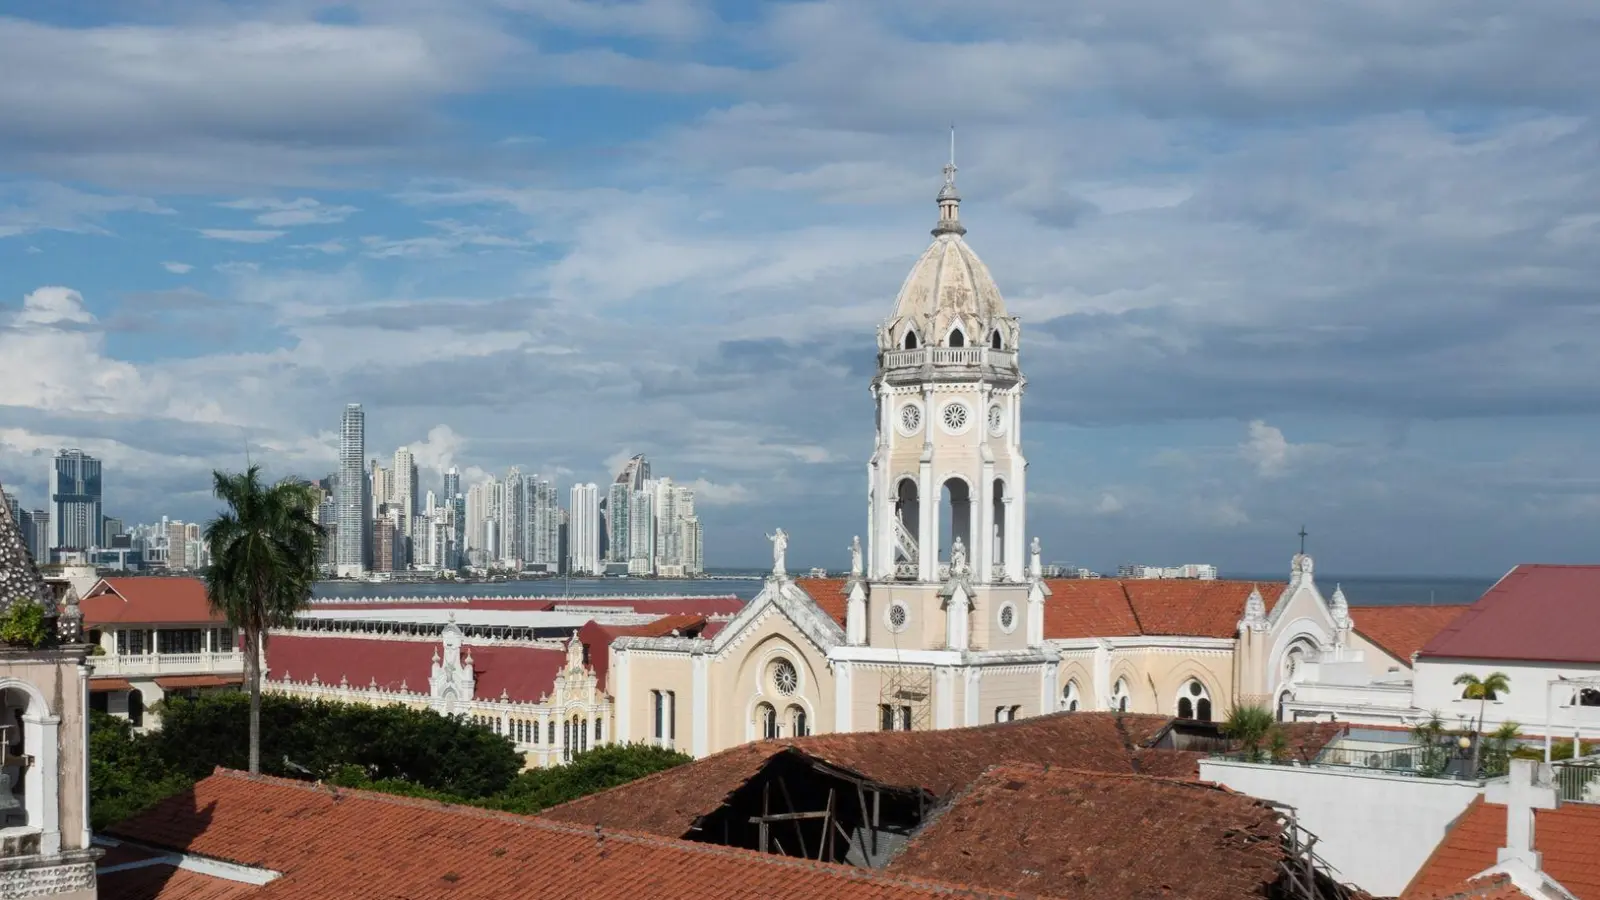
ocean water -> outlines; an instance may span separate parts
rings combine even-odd
[[[700,579],[662,580],[630,578],[560,578],[484,583],[389,583],[323,582],[316,585],[314,596],[330,598],[362,598],[509,597],[574,598],[605,596],[735,596],[748,601],[762,589],[761,575],[751,575]],[[1473,603],[1494,583],[1494,579],[1465,577],[1417,577],[1319,575],[1316,579],[1325,596],[1331,594],[1336,584],[1342,586],[1351,606],[1404,605],[1452,605]],[[1280,575],[1234,575],[1226,572],[1224,577],[1271,582],[1285,582]]]

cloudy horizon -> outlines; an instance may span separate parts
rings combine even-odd
[[[876,327],[929,236],[950,123],[956,123],[963,223],[1021,323],[1030,526],[1050,559],[1095,567],[1212,562],[1229,572],[1285,572],[1303,523],[1323,572],[1498,575],[1517,562],[1592,562],[1600,518],[1600,366],[1600,68],[1592,64],[1600,17],[1592,2],[1537,0],[1509,15],[1490,2],[1190,4],[1150,0],[746,4],[692,0],[259,0],[229,5],[173,0],[102,5],[25,0],[0,19],[0,483],[28,507],[43,506],[49,456],[77,446],[106,461],[106,512],[132,522],[210,515],[209,470],[255,459],[276,475],[322,476],[336,469],[342,407],[363,403],[371,458],[407,444],[425,466],[501,475],[511,464],[570,484],[611,479],[619,459],[645,452],[657,472],[696,486],[709,566],[759,565],[772,527],[788,530],[793,564],[845,566],[850,535],[863,532]]]

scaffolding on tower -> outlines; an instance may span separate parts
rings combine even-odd
[[[931,729],[932,668],[924,666],[907,666],[902,660],[898,632],[889,629],[895,653],[894,666],[881,683],[879,704],[880,716],[887,707],[890,720],[879,724],[892,726],[892,730],[925,731]]]

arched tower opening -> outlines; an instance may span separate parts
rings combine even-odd
[[[904,478],[898,483],[895,500],[895,551],[894,560],[897,572],[909,570],[913,574],[919,561],[919,543],[920,509],[917,484],[914,479]]]
[[[991,522],[992,526],[990,559],[996,564],[1002,564],[1006,557],[1006,505],[1005,484],[1002,479],[996,478],[992,486]]]
[[[967,482],[959,478],[949,478],[942,485],[943,503],[940,520],[948,524],[942,535],[942,543],[938,549],[940,560],[950,563],[955,541],[959,538],[970,566],[973,550],[973,536],[971,530],[972,514],[972,498]]]

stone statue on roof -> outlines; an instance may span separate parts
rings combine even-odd
[[[850,549],[851,555],[851,576],[859,578],[863,573],[863,564],[861,543],[858,535],[853,537]]]
[[[1034,535],[1030,544],[1030,553],[1029,574],[1036,579],[1042,576],[1042,553],[1040,539]]]
[[[786,576],[786,552],[788,540],[788,536],[782,528],[777,528],[774,533],[767,535],[768,540],[772,542],[774,562],[773,572],[775,576],[782,577]]]
[[[950,556],[950,571],[952,575],[963,575],[968,573],[966,550],[962,540],[959,536],[954,539]]]

